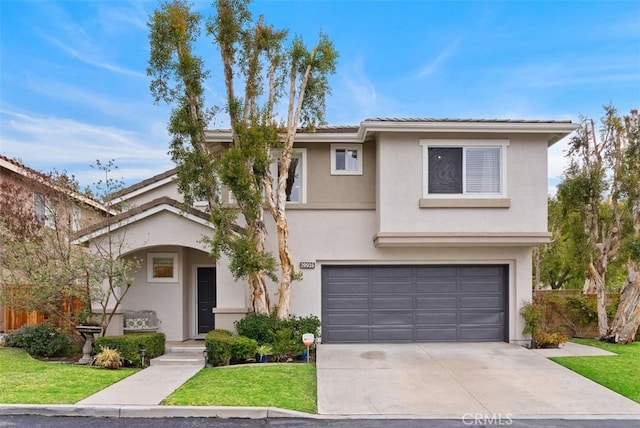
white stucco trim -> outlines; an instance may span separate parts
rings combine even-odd
[[[177,178],[177,174],[175,174],[170,176],[135,190],[131,192],[121,196],[113,199],[112,202],[113,204],[117,204],[145,193],[159,187],[163,186],[172,182]]]
[[[393,232],[379,232],[373,236],[374,247],[425,247],[458,246],[462,245],[478,247],[483,246],[534,246],[550,242],[551,234],[546,232],[534,233],[455,233],[435,232],[431,233]]]
[[[110,226],[106,226],[95,231],[77,238],[72,241],[72,244],[82,244],[105,234],[114,232],[133,223],[152,216],[163,211],[167,211],[185,218],[214,230],[214,226],[208,221],[202,218],[182,210],[169,204],[161,204],[112,224]]]

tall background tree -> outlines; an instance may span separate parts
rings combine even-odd
[[[541,281],[574,276],[579,268],[584,274],[584,293],[596,293],[599,336],[603,339],[624,342],[632,341],[640,321],[640,293],[638,289],[638,261],[640,257],[638,211],[640,189],[638,135],[638,116],[635,110],[629,115],[621,117],[613,106],[604,106],[604,115],[598,128],[594,120],[583,118],[577,131],[571,140],[567,154],[570,163],[558,188],[557,200],[550,202],[550,226],[554,234],[554,241],[547,251],[540,272]],[[605,306],[607,289],[623,289],[616,318],[610,329]],[[553,273],[544,278],[544,272]]]
[[[172,135],[171,154],[179,169],[178,183],[187,203],[200,199],[208,199],[212,221],[216,227],[214,235],[206,240],[211,246],[213,256],[217,259],[223,254],[229,257],[231,271],[235,278],[247,278],[254,312],[270,313],[271,307],[265,276],[279,283],[278,316],[286,319],[290,314],[291,283],[297,277],[288,243],[288,229],[285,211],[287,184],[292,166],[293,143],[299,126],[311,129],[323,122],[324,100],[329,91],[327,76],[335,71],[336,52],[326,36],[321,35],[318,44],[309,50],[297,36],[288,44],[288,32],[265,25],[263,16],[254,21],[248,8],[249,1],[218,0],[215,4],[215,15],[207,20],[206,28],[220,54],[227,100],[223,108],[205,108],[203,88],[209,72],[205,71],[202,59],[194,54],[194,46],[200,34],[203,17],[192,11],[187,3],[180,1],[161,3],[149,21],[151,51],[148,72],[153,78],[151,89],[157,101],[164,101],[174,106],[169,126]],[[215,112],[223,110],[228,114],[232,138],[230,147],[206,145],[205,131]],[[278,281],[276,258],[265,249],[267,230],[264,218],[264,203],[274,218],[278,240],[280,276]],[[224,205],[219,197],[222,184],[233,195],[235,206]],[[284,98],[287,106],[286,118],[279,118],[277,108]],[[277,173],[272,176],[271,165],[277,161]]]

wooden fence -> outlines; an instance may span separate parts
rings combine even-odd
[[[81,312],[83,308],[83,304],[82,300],[76,297],[72,297],[63,300],[62,305],[62,317],[54,317],[46,315],[37,311],[28,312],[14,309],[6,305],[2,307],[3,321],[2,325],[5,332],[16,330],[25,325],[33,325],[40,324],[46,321],[50,321],[63,330],[68,331],[74,328],[69,321],[72,315],[76,315]]]

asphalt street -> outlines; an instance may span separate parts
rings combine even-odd
[[[244,427],[251,428],[266,427],[295,428],[299,427],[306,428],[318,427],[323,428],[389,428],[460,428],[469,427],[474,428],[501,427],[524,428],[636,428],[640,427],[640,420],[512,420],[507,417],[501,418],[482,418],[468,417],[458,420],[427,420],[423,419],[405,420],[373,419],[331,420],[299,419],[284,418],[251,420],[247,419],[185,418],[110,418],[19,416],[0,416],[0,428],[122,428],[126,427],[143,428],[205,428]]]

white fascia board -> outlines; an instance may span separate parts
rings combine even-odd
[[[315,132],[311,132],[307,133],[303,132],[297,132],[295,138],[295,142],[312,142],[355,143],[363,143],[363,136],[360,132],[354,133],[347,133]],[[231,143],[232,135],[230,132],[206,132],[206,141],[209,143]]]
[[[74,191],[69,192],[69,191],[56,185],[39,175],[33,172],[0,158],[0,166],[27,178],[38,182],[58,192],[65,193],[78,201],[102,211],[106,212],[112,215],[116,215],[118,212],[112,209],[108,209],[105,205],[93,199]]]
[[[170,183],[177,178],[177,174],[175,174],[155,182],[131,192],[119,197],[113,199],[111,202],[115,204],[125,201],[134,197],[145,193],[149,191],[162,186],[166,184]]]
[[[81,244],[108,233],[130,225],[138,221],[164,211],[168,211],[185,218],[200,224],[214,230],[214,226],[208,221],[192,214],[181,210],[178,208],[168,204],[162,204],[142,212],[97,230],[89,234],[80,237],[73,240],[71,244]]]
[[[489,121],[485,122],[480,121],[474,122],[447,122],[427,121],[405,122],[400,121],[396,122],[386,121],[367,121],[361,123],[360,130],[365,133],[376,132],[418,132],[422,131],[435,132],[481,132],[504,133],[528,133],[561,134],[566,135],[578,128],[576,124],[565,122],[493,122]]]

